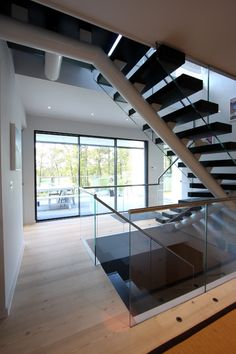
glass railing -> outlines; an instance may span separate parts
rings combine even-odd
[[[129,319],[129,325],[133,326],[176,305],[203,293],[231,279],[236,277],[236,238],[235,234],[236,214],[236,197],[165,205],[131,209],[127,212],[118,212],[95,194],[89,193],[80,187],[80,193],[84,192],[93,208],[93,215],[81,219],[81,233],[84,237],[83,241],[95,265],[100,265],[123,302],[117,300]],[[108,286],[105,291],[110,291]]]
[[[129,259],[129,299],[130,325],[132,326],[141,322],[177,304],[180,298],[195,290],[194,285],[194,278],[195,270],[191,259],[187,260],[181,256],[169,247],[165,246],[163,242],[156,235],[157,223],[155,222],[151,227],[149,223],[144,229],[144,223],[142,223],[142,230],[138,227],[130,224],[129,239],[129,248],[130,252]],[[140,224],[138,220],[135,222]]]
[[[236,197],[231,198],[218,199],[187,203],[166,205],[140,209],[129,210],[130,228],[130,300],[130,308],[133,324],[141,321],[187,299],[200,294],[231,279],[236,277],[236,238],[235,234],[236,218]],[[156,213],[155,222],[151,225],[146,221],[150,213]],[[174,253],[174,257],[169,254],[166,249]],[[140,276],[143,280],[142,287],[139,282]],[[139,293],[136,288],[138,283],[140,285]],[[138,312],[139,306],[144,311]],[[131,257],[139,252],[139,256]],[[135,229],[134,224],[138,227],[139,231]],[[165,246],[164,251],[159,245]],[[140,295],[139,299],[136,294]]]

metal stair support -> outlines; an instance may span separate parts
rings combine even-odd
[[[104,76],[120,93],[143,118],[151,127],[181,159],[212,193],[216,197],[226,197],[225,193],[219,185],[203,166],[199,162],[159,116],[137,91],[133,86],[116,67],[101,49],[89,44],[83,43],[50,31],[35,27],[8,17],[1,15],[0,18],[1,25],[0,32],[0,38],[9,41],[46,51],[58,54],[76,60],[87,62],[95,66]]]

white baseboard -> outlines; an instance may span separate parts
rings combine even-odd
[[[23,242],[22,245],[19,256],[15,273],[12,283],[12,284],[8,298],[7,300],[6,298],[6,314],[4,317],[8,316],[10,313],[11,308],[12,304],[12,302],[15,291],[16,286],[19,273],[22,261],[25,246],[25,242]]]

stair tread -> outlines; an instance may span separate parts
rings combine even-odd
[[[224,190],[236,190],[236,184],[220,184],[221,188]],[[202,189],[206,189],[206,187],[201,183],[190,183],[189,187],[191,188]]]
[[[236,168],[236,164],[230,159],[227,159],[223,160],[214,160],[198,161],[205,167],[218,167],[231,166],[235,166]],[[179,162],[178,165],[178,167],[186,167],[186,166],[183,162]]]
[[[181,52],[169,47],[164,45],[160,45],[156,52],[153,53],[142,66],[140,66],[138,70],[131,76],[130,81],[132,83],[139,83],[145,85],[145,86],[141,93],[145,92],[162,80],[170,73],[177,69],[179,67],[184,64],[185,60],[185,55]]]
[[[170,219],[162,215],[161,213],[157,212],[156,211],[156,215],[155,220],[161,223],[165,223],[170,220]]]
[[[236,174],[234,173],[214,173],[210,175],[216,179],[225,180],[236,180]],[[192,173],[188,173],[188,178],[198,178]]]
[[[135,65],[147,52],[150,48],[150,47],[125,37],[122,37],[118,44],[109,58],[114,61],[119,60],[127,64],[122,68],[121,71],[125,76]],[[101,85],[108,86],[113,86],[103,77],[104,76],[100,73],[97,78],[97,83]]]
[[[203,81],[185,74],[182,74],[173,81],[169,83],[165,86],[147,98],[147,102],[150,104],[155,103],[160,104],[163,106],[160,108],[164,108],[180,100],[197,92],[203,88]]]
[[[149,104],[154,104],[152,103],[160,104],[162,109],[174,103],[199,91],[203,88],[203,81],[185,74],[182,74],[173,81],[167,84],[162,88],[151,95],[146,99]],[[135,109],[130,109],[129,116],[135,113]]]
[[[208,192],[200,191],[198,192],[188,192],[188,196],[191,197],[200,197],[209,198],[214,197],[212,193]]]
[[[184,124],[201,118],[218,112],[218,104],[204,100],[200,100],[191,105],[189,105],[182,108],[178,110],[164,116],[162,118],[166,123],[171,122],[175,122],[177,126],[178,125]]]
[[[113,97],[113,99],[117,102],[127,103],[126,99],[124,98],[123,97],[119,92],[116,92]]]
[[[194,140],[202,138],[210,137],[214,135],[219,135],[229,133],[233,132],[232,131],[232,126],[229,124],[219,122],[215,122],[207,125],[204,125],[194,128],[179,132],[176,134],[180,139],[184,138],[188,138],[189,139]]]
[[[191,198],[184,199],[178,200],[178,202],[179,204],[184,203],[189,203],[197,201],[203,201],[207,199],[204,197],[193,197]]]
[[[152,128],[147,124],[144,124],[143,127],[143,131],[150,129]]]
[[[99,85],[109,86],[112,87],[112,86],[105,78],[100,72],[97,78],[97,80],[96,80]]]
[[[168,218],[171,218],[179,215],[179,213],[174,211],[169,210],[167,211],[162,212],[162,215]]]
[[[186,138],[190,140],[198,140],[198,139],[210,137],[216,135],[220,135],[227,134],[232,132],[232,126],[229,124],[219,122],[215,122],[207,125],[204,125],[194,128],[186,130],[176,133],[177,136],[181,139]],[[157,138],[154,143],[158,144],[163,143],[162,139],[161,138]]]
[[[135,65],[147,52],[150,48],[150,47],[125,37],[122,37],[117,46],[111,55],[110,58],[112,60],[118,59],[119,60],[127,63],[121,71],[122,71],[125,76]]]
[[[236,151],[236,142],[224,142],[226,143],[218,144],[211,144],[205,145],[189,148],[189,149],[193,154],[200,153],[198,154],[203,154],[222,153],[226,151],[224,150],[231,151]],[[167,156],[173,156],[176,154],[171,150],[167,152]]]

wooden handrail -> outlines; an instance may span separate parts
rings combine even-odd
[[[128,213],[131,214],[135,214],[153,211],[157,211],[169,209],[174,208],[186,207],[190,208],[191,207],[198,206],[207,205],[215,203],[226,202],[236,201],[236,197],[229,197],[225,198],[215,198],[197,201],[191,202],[178,203],[174,204],[170,204],[155,206],[144,208],[140,208],[132,209],[128,210]]]

